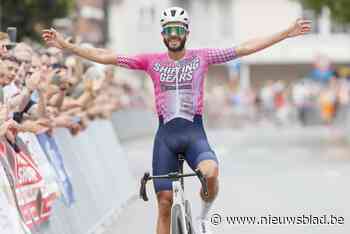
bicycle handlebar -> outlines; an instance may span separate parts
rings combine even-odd
[[[205,176],[203,174],[198,168],[196,171],[197,176],[199,179],[202,185],[203,192],[205,197],[208,197],[208,193],[207,180]]]
[[[180,178],[195,176],[197,176],[199,179],[201,183],[203,190],[204,195],[208,197],[208,190],[206,177],[203,174],[199,169],[195,169],[195,173],[183,174],[181,174],[177,172],[173,172],[166,175],[150,176],[150,173],[148,172],[145,173],[141,180],[140,192],[140,196],[144,201],[148,201],[149,200],[147,195],[146,186],[148,180],[157,179],[168,179],[177,180]]]
[[[140,192],[140,196],[144,201],[148,201],[149,200],[146,192],[146,185],[148,180],[150,180],[150,173],[148,172],[146,172],[141,180]]]

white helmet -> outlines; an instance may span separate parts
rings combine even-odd
[[[160,22],[162,27],[169,23],[175,22],[179,22],[184,24],[188,26],[189,24],[189,17],[187,11],[182,8],[178,7],[170,7],[162,12]]]

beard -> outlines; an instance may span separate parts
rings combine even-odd
[[[170,47],[169,43],[164,37],[163,40],[164,44],[165,44],[169,51],[173,52],[177,52],[181,51],[185,48],[186,40],[187,39],[185,36],[185,38],[181,40],[181,42],[179,46],[175,48]]]

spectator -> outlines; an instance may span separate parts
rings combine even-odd
[[[3,32],[0,32],[0,58],[1,58],[6,55],[8,50],[6,44],[7,46],[10,42],[8,34]]]
[[[328,83],[331,79],[335,78],[335,72],[331,65],[330,59],[324,55],[318,55],[315,60],[313,69],[310,75],[313,80],[318,81],[322,83]]]

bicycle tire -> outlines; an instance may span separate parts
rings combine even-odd
[[[186,200],[185,203],[186,220],[187,230],[188,230],[188,234],[195,234],[194,230],[193,229],[193,224],[192,219],[191,208],[189,200]]]
[[[185,225],[182,220],[183,212],[180,205],[176,205],[172,208],[171,213],[171,234],[186,234],[184,230],[185,230]]]

